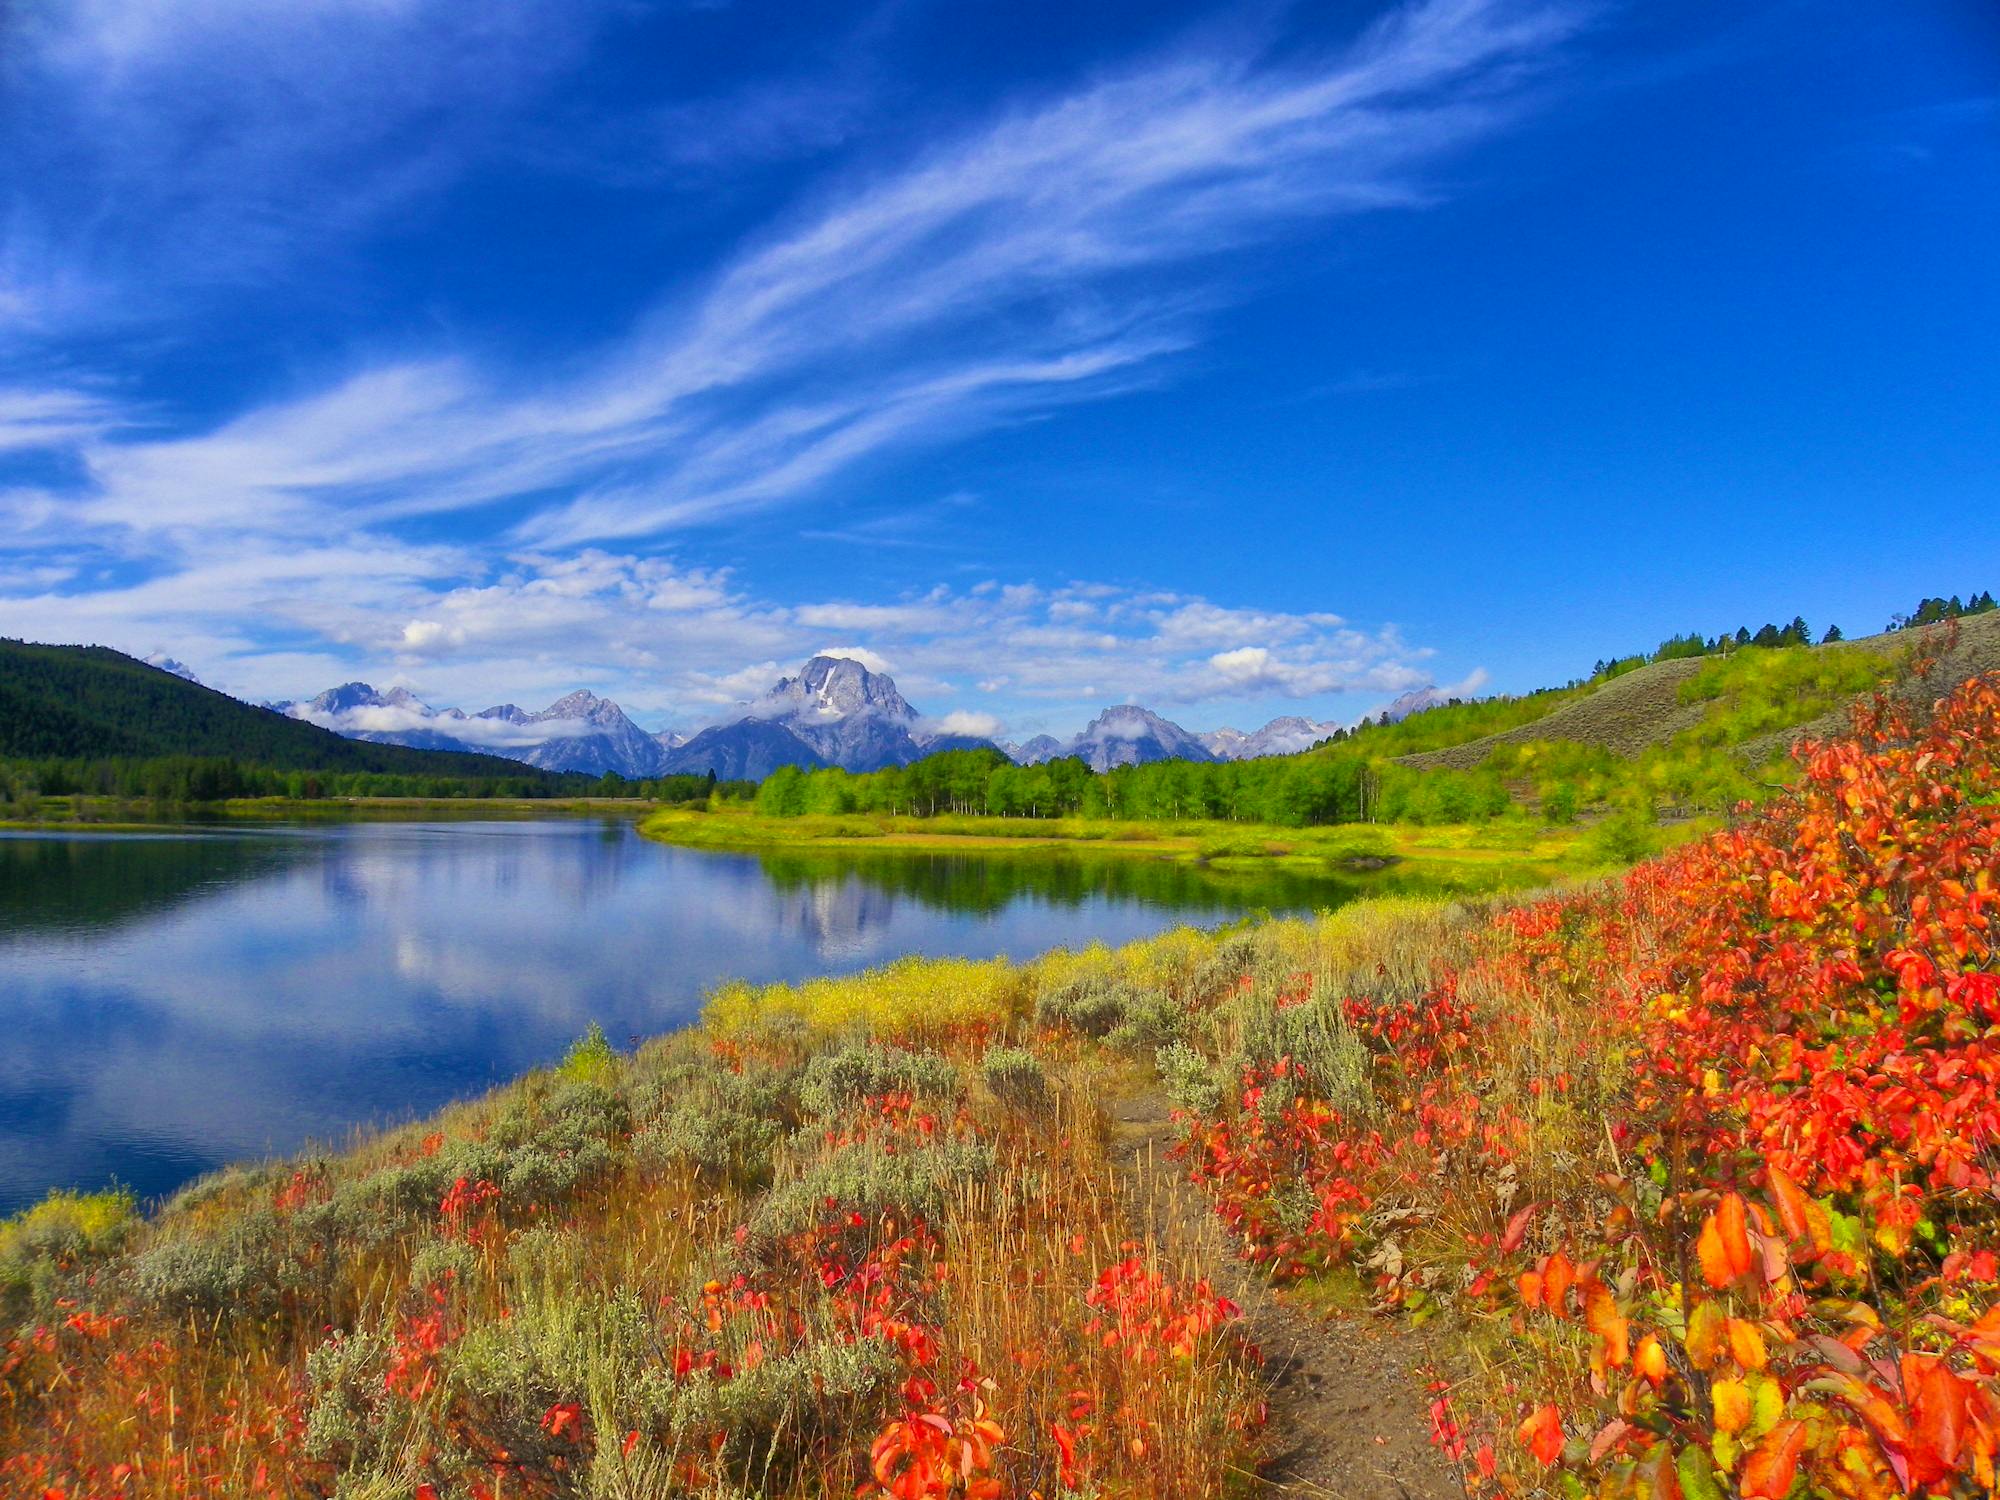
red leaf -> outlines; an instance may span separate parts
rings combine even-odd
[[[1743,1500],[1782,1500],[1791,1487],[1806,1434],[1804,1424],[1796,1420],[1788,1420],[1779,1423],[1748,1458],[1742,1471],[1740,1493]]]
[[[1726,1288],[1747,1273],[1753,1266],[1753,1252],[1749,1241],[1744,1200],[1737,1193],[1726,1194],[1715,1211],[1708,1216],[1699,1235],[1697,1249],[1704,1277],[1711,1287]]]
[[[1504,1253],[1510,1253],[1518,1249],[1524,1240],[1526,1232],[1535,1214],[1542,1205],[1532,1202],[1511,1216],[1499,1243],[1500,1250]]]
[[[1564,1442],[1564,1436],[1560,1412],[1556,1406],[1549,1404],[1539,1408],[1523,1421],[1518,1432],[1520,1441],[1544,1467],[1552,1466],[1561,1455]]]
[[[1574,1267],[1565,1253],[1559,1250],[1549,1257],[1542,1273],[1542,1302],[1551,1314],[1559,1318],[1567,1316],[1566,1297],[1575,1279]]]
[[[1901,1363],[1906,1398],[1913,1419],[1908,1450],[1914,1482],[1927,1485],[1953,1471],[1961,1454],[1967,1421],[1967,1400],[1973,1389],[1938,1358],[1905,1353]]]

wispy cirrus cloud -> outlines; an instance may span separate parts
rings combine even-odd
[[[17,330],[45,335],[154,323],[196,294],[204,308],[307,259],[322,264],[394,214],[420,211],[425,198],[479,158],[495,126],[578,61],[608,8],[591,0],[544,0],[472,10],[451,0],[198,0],[165,8],[145,0],[69,0],[47,6],[0,9],[0,125],[11,161],[0,177],[0,213],[7,253],[0,257],[0,314],[11,301]]]
[[[254,508],[340,500],[348,513],[377,523],[549,493],[514,529],[515,542],[549,547],[657,534],[807,497],[832,476],[891,450],[959,435],[1034,409],[1124,388],[1199,339],[1199,308],[1218,292],[1213,282],[1149,276],[1266,239],[1303,219],[1417,206],[1432,198],[1424,175],[1450,151],[1507,120],[1525,73],[1547,60],[1580,23],[1572,7],[1487,0],[1433,0],[1393,14],[1346,50],[1311,65],[1170,56],[997,121],[795,215],[715,270],[703,291],[672,294],[580,376],[550,387],[451,360],[401,362],[359,372],[323,392],[249,413],[206,435],[87,453],[99,487],[78,504],[88,520],[126,526],[189,506],[194,485],[226,516],[232,486]]]
[[[748,663],[787,660],[834,631],[906,658],[921,680],[957,691],[953,652],[972,652],[1017,701],[1056,705],[1116,694],[1179,702],[1416,686],[1419,655],[1389,634],[1355,632],[1328,615],[1249,611],[1116,589],[962,591],[899,601],[758,599],[717,569],[607,553],[820,497],[838,480],[897,455],[1164,379],[1203,342],[1211,311],[1228,297],[1228,257],[1333,218],[1430,206],[1440,165],[1513,119],[1585,16],[1563,0],[1428,0],[1395,9],[1344,48],[1305,54],[1169,51],[1018,105],[898,162],[854,162],[701,271],[661,286],[624,334],[546,373],[443,347],[352,364],[338,377],[191,427],[31,382],[0,400],[0,448],[39,456],[61,470],[1,494],[21,554],[0,579],[47,581],[43,591],[0,596],[0,609],[50,635],[141,633],[226,660],[263,685],[255,660],[350,662],[369,654],[476,686],[506,672],[576,675],[576,663],[710,704]],[[28,365],[76,285],[128,318],[158,317],[176,285],[254,279],[294,254],[352,240],[487,148],[446,117],[494,78],[492,109],[518,103],[586,44],[596,13],[535,8],[478,22],[468,51],[463,7],[408,0],[357,8],[316,0],[267,23],[261,8],[217,0],[170,29],[145,5],[102,0],[32,55],[33,96],[76,124],[83,197],[67,203],[16,191],[0,286],[35,315],[16,321]],[[379,71],[384,56],[427,58],[414,77]],[[183,97],[191,68],[226,85]],[[305,187],[325,203],[302,229]],[[173,248],[142,266],[149,236]]]
[[[113,400],[87,392],[57,388],[0,388],[0,454],[12,450],[66,450],[103,438],[131,420]]]

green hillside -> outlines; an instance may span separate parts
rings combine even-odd
[[[551,781],[555,778],[518,762],[488,755],[437,752],[355,741],[273,711],[254,707],[105,647],[40,645],[0,639],[0,759],[90,761],[190,757],[223,759],[280,770],[375,773],[411,776]]]
[[[1801,737],[1822,739],[1848,730],[1853,705],[1879,690],[1933,700],[1972,676],[2000,668],[2000,614],[1979,597],[1977,610],[1851,642],[1830,638],[1814,646],[1802,620],[1727,637],[1676,636],[1648,654],[1599,663],[1589,678],[1520,697],[1448,702],[1396,720],[1368,720],[1301,754],[1221,763],[1158,760],[1096,773],[1076,759],[1019,767],[990,752],[955,751],[872,773],[782,771],[765,782],[756,799],[759,829],[737,820],[730,837],[772,837],[770,819],[857,814],[894,820],[981,815],[980,836],[993,835],[995,818],[1031,830],[1057,820],[1100,826],[1147,823],[1258,824],[1280,828],[1349,823],[1442,825],[1508,822],[1523,825],[1616,820],[1617,857],[1629,860],[1651,844],[1650,824],[1726,813],[1738,803],[1761,801],[1797,775],[1789,749]],[[846,826],[834,821],[814,836],[841,837]]]
[[[1845,728],[1847,711],[1854,698],[1884,684],[1905,693],[1941,692],[1978,673],[2000,669],[2000,613],[1987,613],[1944,624],[1888,632],[1850,642],[1737,651],[1723,655],[1658,660],[1576,688],[1430,710],[1362,738],[1369,748],[1411,768],[1464,770],[1509,758],[1509,747],[1560,744],[1588,747],[1628,760],[1678,744],[1698,748],[1734,747],[1743,758],[1765,760],[1802,734],[1818,738]],[[1923,677],[1913,667],[1928,660],[1934,663]]]

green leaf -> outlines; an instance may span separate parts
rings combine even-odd
[[[1715,1461],[1716,1467],[1724,1473],[1728,1473],[1733,1467],[1741,1451],[1734,1437],[1724,1433],[1716,1433],[1711,1442],[1710,1451]]]
[[[1749,1376],[1746,1381],[1751,1390],[1753,1406],[1751,1422],[1744,1435],[1745,1439],[1764,1436],[1782,1419],[1785,1405],[1785,1393],[1780,1383],[1768,1375],[1759,1373]]]
[[[1676,1470],[1684,1500],[1725,1500],[1724,1492],[1716,1476],[1712,1461],[1707,1450],[1698,1445],[1691,1445],[1681,1450],[1676,1459]]]

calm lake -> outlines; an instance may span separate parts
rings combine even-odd
[[[1131,940],[1183,922],[1211,925],[1258,906],[1279,912],[1337,904],[1349,892],[1340,883],[1285,876],[1226,878],[1152,861],[1029,855],[746,856],[676,849],[644,840],[623,820],[371,822],[110,834],[0,834],[0,1214],[19,1208],[53,1186],[99,1187],[114,1179],[151,1198],[225,1162],[344,1141],[353,1127],[407,1119],[553,1060],[595,1019],[617,1043],[690,1022],[709,988],[731,976],[765,982],[860,969],[906,954],[1026,957],[1054,946]]]

